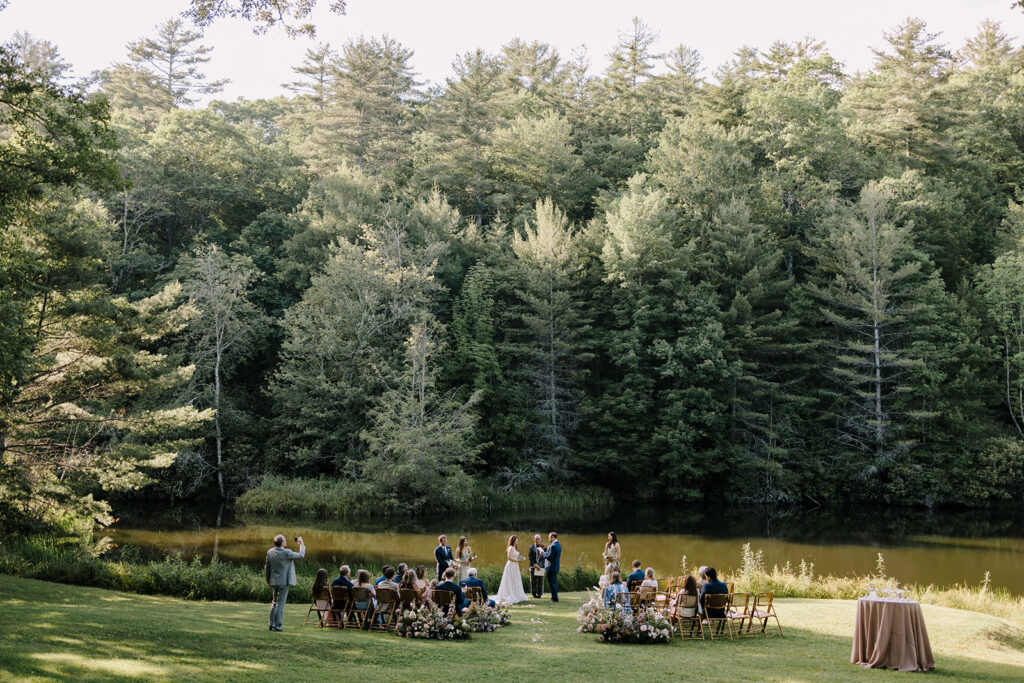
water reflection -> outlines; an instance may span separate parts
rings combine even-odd
[[[510,532],[524,539],[556,529],[560,534],[567,558],[598,567],[605,534],[614,529],[621,538],[625,563],[637,558],[663,575],[678,573],[685,555],[687,565],[712,564],[726,570],[739,565],[741,544],[748,542],[763,550],[767,565],[813,563],[817,574],[864,574],[874,569],[878,552],[883,552],[888,572],[903,581],[944,585],[979,582],[988,570],[994,584],[1024,594],[1024,544],[1020,511],[914,511],[889,509],[833,510],[766,510],[734,508],[712,516],[699,509],[625,508],[610,515],[565,517],[553,524],[548,516],[499,514],[460,517],[359,523],[331,520],[237,519],[221,506],[200,510],[172,510],[158,517],[127,512],[112,531],[117,543],[134,545],[154,556],[173,552],[237,562],[260,562],[273,534],[303,535],[310,547],[310,560],[329,566],[361,560],[377,563],[402,561],[430,566],[437,535],[445,532],[450,538],[467,533],[483,565],[503,563],[503,548]]]

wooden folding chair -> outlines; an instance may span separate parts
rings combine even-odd
[[[470,605],[477,604],[484,604],[483,591],[479,586],[473,586],[465,588],[465,596]]]
[[[750,609],[750,593],[729,593],[729,606],[726,613],[727,618],[733,623],[739,621],[739,628],[733,632],[738,636],[743,635],[743,630],[744,622],[751,618]]]
[[[657,579],[657,590],[660,591],[666,592],[670,591],[674,584],[676,580],[672,577],[664,577],[666,578]]]
[[[669,613],[670,622],[678,624],[681,639],[705,639],[701,617],[698,612],[698,596],[684,594],[680,590]],[[684,627],[688,626],[688,634]]]
[[[397,590],[388,588],[377,588],[377,602],[376,613],[371,628],[374,630],[387,631],[391,630],[397,619],[397,609],[399,602],[399,594]]]
[[[409,610],[415,610],[421,602],[419,593],[413,589],[404,588],[399,590],[400,602],[400,608],[402,611]]]
[[[708,632],[713,641],[717,632],[720,637],[724,630],[728,630],[729,638],[733,637],[731,622],[727,616],[727,611],[729,604],[729,596],[726,594],[706,594],[704,604],[704,622],[708,627]],[[723,615],[721,616],[709,616],[713,612]]]
[[[635,608],[644,608],[653,606],[657,596],[658,592],[655,588],[649,586],[645,587],[642,586],[636,593]]]
[[[322,592],[313,596],[312,602],[308,610],[303,626],[308,626],[310,617],[315,612],[317,615],[317,621],[320,628],[324,627],[326,618],[331,609],[332,603],[331,592],[327,589]]]
[[[331,598],[332,602],[331,607],[324,622],[324,627],[343,628],[344,622],[347,618],[348,612],[349,593],[347,587],[339,585],[331,587]]]
[[[637,590],[642,585],[642,580],[631,580],[627,582],[627,589],[629,592],[633,592]]]
[[[433,589],[431,598],[435,605],[438,606],[445,615],[450,617],[456,614],[454,599],[455,594],[453,591]]]
[[[734,591],[735,582],[725,582],[728,591],[731,595]]]
[[[373,597],[369,589],[364,587],[356,587],[352,589],[352,597],[349,609],[349,615],[355,615],[358,628],[368,628],[370,620],[374,611],[373,601]],[[365,605],[362,609],[359,604]]]
[[[782,629],[773,604],[774,591],[769,591],[756,594],[750,612],[748,629],[752,626],[755,619],[760,620],[761,624],[760,633],[767,638],[773,636],[784,637]],[[777,633],[770,633],[766,631],[768,621],[774,617],[777,627]]]

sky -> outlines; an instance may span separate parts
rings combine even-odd
[[[595,74],[603,69],[620,32],[630,28],[633,15],[641,17],[660,37],[654,49],[665,52],[682,43],[701,51],[708,77],[743,44],[766,49],[775,40],[794,41],[808,35],[825,41],[833,56],[844,62],[849,73],[872,67],[871,47],[881,46],[882,34],[910,15],[925,19],[931,32],[941,32],[940,39],[955,49],[976,32],[978,23],[985,18],[999,20],[1018,45],[1024,37],[1024,12],[1010,8],[1010,0],[734,0],[697,2],[690,0],[522,0],[499,2],[484,0],[348,0],[347,15],[338,16],[328,13],[326,0],[313,16],[319,30],[316,40],[288,38],[279,28],[257,36],[243,20],[221,19],[207,30],[204,43],[215,47],[205,71],[208,77],[232,79],[218,99],[271,97],[285,92],[280,84],[295,80],[290,67],[301,63],[305,49],[326,41],[337,47],[353,37],[389,34],[414,52],[413,65],[422,80],[443,84],[455,55],[480,47],[493,52],[514,37],[551,43],[566,58],[580,45],[586,45]],[[78,77],[125,59],[127,42],[152,33],[154,25],[186,9],[189,0],[12,0],[0,14],[0,42],[19,30],[55,43]]]

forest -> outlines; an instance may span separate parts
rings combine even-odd
[[[609,55],[560,54],[550,45],[525,39],[456,54],[446,83],[420,83],[412,51],[385,34],[309,49],[284,97],[211,101],[224,84],[202,73],[212,51],[198,27],[173,17],[127,45],[123,61],[75,79],[56,45],[21,32],[0,49],[0,517],[5,528],[89,527],[112,520],[110,501],[219,499],[314,481],[364,505],[415,514],[454,508],[485,493],[592,490],[620,501],[721,504],[814,505],[845,501],[918,506],[983,506],[1022,497],[1024,483],[1024,53],[994,20],[964,44],[951,47],[914,17],[878,37],[873,70],[852,74],[815,38],[737,49],[729,63],[709,66],[687,45],[656,53],[657,30],[635,18]]]

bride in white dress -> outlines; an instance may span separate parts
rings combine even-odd
[[[518,553],[518,539],[516,535],[512,535],[507,546],[507,562],[504,569],[498,592],[494,597],[497,604],[502,605],[509,605],[528,600],[523,585],[523,581],[519,563],[527,559]]]

